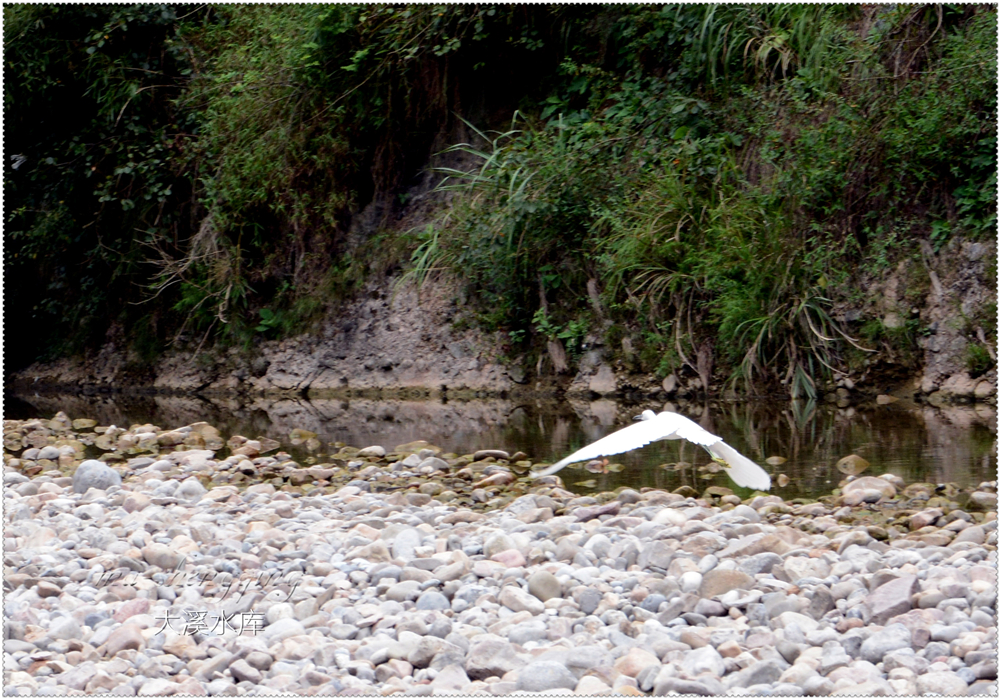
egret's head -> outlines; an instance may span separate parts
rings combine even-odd
[[[655,412],[647,409],[633,419],[637,421],[640,420],[647,420],[651,419],[655,417]]]

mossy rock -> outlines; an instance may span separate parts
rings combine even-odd
[[[714,498],[720,498],[727,495],[733,495],[734,493],[732,489],[722,486],[710,486],[703,491],[703,496],[705,499]]]
[[[880,526],[871,525],[866,528],[867,533],[874,539],[879,541],[883,541],[889,538],[887,530]]]
[[[437,454],[441,452],[441,448],[430,444],[424,440],[417,440],[415,441],[396,446],[393,450],[393,452],[403,453],[407,455],[418,452],[423,449],[429,449],[433,451]]]
[[[949,482],[938,485],[935,491],[938,495],[949,498],[955,498],[960,494],[961,490],[958,485],[952,482]]]
[[[444,491],[443,487],[440,483],[432,482],[424,482],[418,488],[418,492],[435,497]]]
[[[936,486],[930,483],[921,482],[921,483],[912,483],[903,490],[903,496],[908,499],[912,499],[921,496],[928,498],[935,494]]]

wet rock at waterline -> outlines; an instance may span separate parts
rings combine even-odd
[[[858,455],[852,454],[842,458],[837,462],[836,467],[839,471],[847,475],[857,475],[869,468],[870,463]]]
[[[719,486],[673,493],[646,488],[580,497],[561,488],[559,480],[527,481],[498,452],[456,456],[424,443],[344,450],[325,463],[305,467],[244,437],[223,459],[210,430],[140,426],[97,431],[108,463],[84,468],[121,480],[76,491],[84,454],[72,421],[51,424],[5,421],[5,442],[23,445],[5,456],[5,685],[9,695],[196,695],[368,693],[495,695],[518,691],[786,695],[996,694],[996,542],[995,483],[982,483],[971,493],[868,475],[843,484],[841,492],[809,503],[759,495],[743,500]]]

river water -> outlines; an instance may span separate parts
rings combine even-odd
[[[607,400],[589,401],[544,399],[521,401],[499,399],[464,401],[254,399],[245,401],[235,399],[165,396],[48,394],[4,395],[4,419],[50,417],[61,410],[73,418],[85,417],[120,426],[151,423],[167,430],[202,420],[217,426],[225,437],[235,434],[276,438],[299,462],[322,463],[324,455],[338,451],[337,443],[360,447],[378,444],[390,451],[395,445],[422,439],[458,455],[489,447],[524,452],[535,462],[551,462],[629,423],[644,408],[663,409],[661,404],[625,404]],[[786,499],[827,495],[845,476],[835,468],[840,457],[855,453],[871,463],[864,475],[897,474],[907,482],[953,482],[964,488],[997,478],[996,411],[990,406],[956,406],[943,409],[899,403],[867,410],[801,403],[712,402],[707,405],[688,403],[665,406],[690,417],[766,468],[775,483],[773,491]],[[674,489],[687,483],[700,491],[708,485],[724,485],[742,493],[722,474],[710,474],[711,459],[702,448],[682,441],[667,441],[610,460],[623,465],[622,471],[598,474],[568,467],[559,473],[570,489],[583,494],[624,486]],[[324,448],[311,454],[290,444],[289,433],[296,427],[316,432]],[[769,456],[785,458],[781,464],[764,463]],[[778,474],[789,477],[786,486],[777,485]]]

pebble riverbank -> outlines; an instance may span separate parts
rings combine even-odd
[[[514,693],[761,695],[997,695],[996,482],[965,492],[951,484],[905,484],[892,475],[855,477],[819,501],[790,501],[764,493],[742,499],[723,486],[674,491],[624,489],[584,498],[566,490],[557,476],[528,481],[529,457],[492,450],[470,455],[445,454],[427,443],[359,449],[346,447],[311,464],[298,464],[273,441],[223,437],[205,422],[167,431],[151,425],[106,428],[59,414],[52,420],[4,421],[4,692],[14,697],[105,693],[115,696],[332,694],[501,694]],[[307,446],[316,436],[299,430],[289,438]]]

